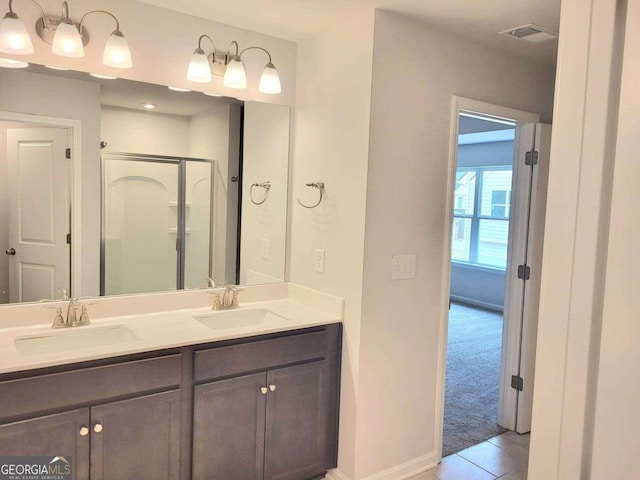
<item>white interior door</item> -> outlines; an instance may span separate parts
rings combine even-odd
[[[510,233],[505,296],[502,373],[501,378],[499,416],[498,423],[506,428],[522,433],[530,431],[534,383],[535,353],[542,254],[548,173],[551,125],[527,124],[519,127],[520,146],[514,161],[514,179],[517,195],[513,203],[512,229]],[[527,155],[536,155],[529,166],[525,161]]]
[[[10,257],[10,302],[25,302],[56,298],[57,288],[70,288],[70,248],[67,242],[67,235],[70,231],[69,223],[70,209],[67,162],[65,153],[68,143],[68,133],[66,129],[56,128],[17,128],[7,130],[7,152],[9,183],[9,243],[5,250]]]
[[[522,326],[519,377],[522,378],[523,390],[518,392],[518,402],[516,420],[516,432],[525,433],[531,431],[531,423],[535,366],[535,358],[537,335],[540,290],[545,218],[548,182],[551,136],[551,125],[536,124],[535,151],[538,152],[537,164],[532,169],[531,189],[532,193],[530,205],[526,264],[530,269],[529,279],[525,283],[522,316]]]

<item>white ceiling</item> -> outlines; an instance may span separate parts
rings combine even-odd
[[[296,41],[330,28],[332,24],[358,15],[367,9],[378,8],[395,12],[446,30],[458,32],[462,36],[495,48],[555,66],[557,46],[557,41],[553,40],[539,45],[531,45],[523,41],[497,35],[500,31],[530,23],[558,31],[560,11],[560,0],[234,0],[222,1],[200,0],[139,0],[145,3],[200,17],[292,41]]]

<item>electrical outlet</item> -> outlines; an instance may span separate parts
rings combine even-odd
[[[324,249],[315,249],[314,258],[314,271],[318,273],[324,273],[325,269],[325,253]]]
[[[396,255],[392,256],[392,280],[396,280],[405,279],[415,278],[416,268],[416,254],[410,254],[408,255]]]
[[[267,238],[263,238],[261,242],[261,258],[265,260],[269,260],[269,239]]]

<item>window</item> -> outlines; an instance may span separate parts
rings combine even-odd
[[[454,220],[452,240],[452,260],[483,266],[506,269],[512,174],[511,166],[494,167],[471,167],[458,168],[456,174]]]

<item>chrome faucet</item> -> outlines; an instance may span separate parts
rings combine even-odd
[[[90,321],[87,306],[87,304],[81,304],[80,299],[76,298],[72,298],[68,299],[66,318],[62,315],[62,307],[45,307],[48,308],[55,308],[56,310],[54,320],[52,324],[52,328],[66,328],[85,325],[89,325]],[[78,308],[80,308],[80,313],[78,316]]]
[[[238,293],[242,290],[232,285],[225,286],[225,291],[220,298],[220,294],[216,294],[213,307],[214,310],[222,310],[238,308],[239,307],[238,298]]]
[[[204,277],[205,282],[206,280],[207,286],[207,287],[211,288],[215,288],[216,286],[215,281],[212,277],[208,276]]]

